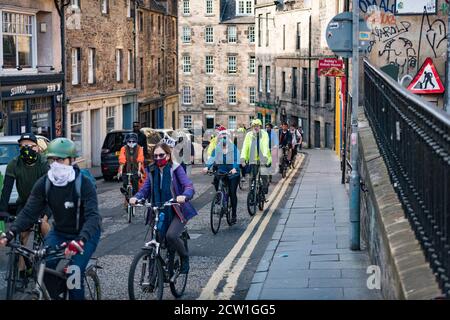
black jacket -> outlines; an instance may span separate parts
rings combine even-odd
[[[279,133],[279,142],[280,146],[288,146],[292,144],[292,135],[290,131],[288,129],[286,133],[283,132],[283,130],[280,130]]]
[[[52,184],[48,194],[48,205],[52,211],[54,219],[54,228],[56,231],[72,235],[78,235],[78,238],[86,242],[96,233],[101,230],[101,216],[99,212],[97,196],[95,188],[90,180],[86,176],[82,175],[81,192],[81,205],[79,219],[79,228],[77,231],[77,197],[75,185],[75,180],[62,187],[57,187]],[[11,230],[16,233],[26,230],[36,222],[47,205],[47,197],[45,187],[47,175],[40,178],[34,186],[25,206],[11,226]],[[80,175],[80,169],[75,166],[76,176]]]

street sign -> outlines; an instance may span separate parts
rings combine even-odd
[[[335,16],[329,23],[327,27],[325,37],[329,48],[337,55],[346,58],[350,58],[352,55],[352,20],[353,20],[351,12],[344,12]],[[369,48],[371,31],[366,22],[361,16],[358,23],[360,23],[359,44],[360,51],[365,52]]]
[[[318,72],[319,76],[340,77],[345,77],[343,61],[339,59],[335,58],[327,58],[325,59],[320,59],[319,61],[318,68]]]
[[[444,86],[438,74],[431,58],[427,57],[422,66],[407,88],[409,90],[414,93],[421,94],[430,94],[443,93],[445,90]]]

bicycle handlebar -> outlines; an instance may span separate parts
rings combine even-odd
[[[159,206],[147,201],[146,199],[140,199],[133,205],[131,206],[138,207],[157,208],[161,210],[162,209],[165,207],[170,207],[168,206],[176,205],[180,206],[180,204],[175,200],[171,199],[165,202],[164,204],[160,205]]]

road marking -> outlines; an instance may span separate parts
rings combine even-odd
[[[271,203],[270,208],[264,219],[259,226],[255,234],[248,245],[236,264],[231,271],[222,292],[219,294],[218,299],[223,300],[230,300],[234,294],[234,291],[237,285],[238,279],[242,271],[246,265],[249,259],[267,226],[274,212],[278,206],[282,199],[285,194],[286,190],[295,174],[299,169],[300,165],[304,158],[302,158],[295,170],[290,172],[290,176],[288,178],[288,183],[284,183],[281,189],[273,203]]]
[[[199,296],[198,300],[216,300],[217,298],[215,291],[222,280],[228,277],[233,262],[243,246],[252,233],[262,216],[262,214],[256,214],[248,226],[235,245],[213,274]],[[275,198],[280,199],[284,196],[284,193],[295,174],[299,169],[301,165],[297,165],[295,171],[291,171],[286,179],[280,180],[274,188],[268,200],[269,205],[270,207]],[[250,244],[249,245],[242,255],[248,256],[245,262],[247,261],[256,245]],[[251,241],[252,242],[254,238],[258,240],[266,227],[268,222],[266,222],[263,228],[258,228],[257,232]],[[245,266],[242,256],[238,263],[243,266],[238,268],[240,269]],[[226,290],[228,292],[235,289],[231,287]],[[240,273],[235,276],[239,277]],[[257,234],[259,238],[255,238]],[[227,284],[231,281],[227,280]],[[279,188],[280,183],[282,187]],[[237,268],[235,267],[231,272]],[[234,278],[233,274],[230,276]],[[266,218],[264,221],[268,221]],[[276,203],[278,204],[280,200]],[[251,251],[249,248],[250,245]],[[277,190],[277,192],[273,192]],[[236,283],[237,285],[237,278]]]

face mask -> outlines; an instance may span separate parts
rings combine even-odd
[[[50,165],[50,169],[48,172],[48,177],[51,182],[56,186],[65,186],[70,182],[75,180],[75,172],[74,168],[70,165],[67,165],[59,163],[55,161]]]
[[[30,147],[29,146],[25,146],[20,149],[20,156],[25,163],[25,164],[29,165],[34,164],[37,160],[38,156],[37,152]]]
[[[160,167],[164,167],[168,162],[169,161],[165,158],[161,159],[159,159],[155,160],[155,162],[156,166]]]
[[[131,142],[127,143],[127,144],[130,148],[134,148],[135,147],[137,143],[129,143]]]

